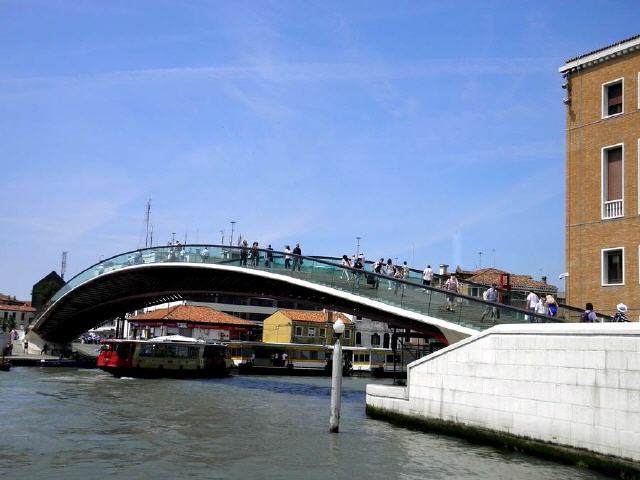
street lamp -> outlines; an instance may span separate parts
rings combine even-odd
[[[231,225],[230,245],[231,246],[232,246],[233,240],[234,228],[236,221],[230,221]]]
[[[361,237],[359,236],[356,237],[357,243],[356,257],[358,257],[359,253],[360,243]]]
[[[342,350],[340,342],[340,338],[345,330],[345,325],[339,317],[333,324],[333,328],[336,338],[333,351],[332,370],[331,406],[330,425],[330,433],[339,433],[339,424],[341,404],[342,365]]]

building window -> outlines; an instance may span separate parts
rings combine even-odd
[[[298,336],[302,336],[303,334],[303,328],[300,326],[296,326],[295,329],[295,335]]]
[[[383,348],[389,348],[390,344],[390,337],[388,333],[385,333],[383,337]]]
[[[602,86],[602,118],[604,118],[623,113],[623,79],[617,79]]]
[[[602,251],[602,286],[613,285],[624,285],[624,250],[623,246],[618,248],[604,249]]]
[[[623,203],[623,188],[624,166],[623,160],[624,154],[624,147],[621,143],[620,145],[602,148],[602,195],[603,205],[602,218],[606,219],[622,217],[624,214]]]
[[[356,332],[356,345],[361,345],[362,343],[362,336],[361,332]]]
[[[310,337],[314,337],[316,333],[316,331],[315,327],[308,327],[308,336]]]
[[[320,328],[319,331],[319,335],[321,338],[325,338],[326,336],[326,329],[324,328]]]
[[[349,329],[345,329],[344,334],[344,338],[346,339],[350,339],[350,331]]]
[[[371,345],[374,346],[379,346],[380,344],[380,335],[376,333],[375,333],[371,335]]]

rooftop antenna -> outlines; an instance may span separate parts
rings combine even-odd
[[[66,272],[67,264],[67,258],[68,254],[67,250],[62,252],[60,275],[63,280]]]
[[[150,247],[152,243],[152,239],[150,243],[150,219],[151,203],[151,199],[149,198],[146,205],[145,216],[146,233],[145,240],[145,248]],[[152,238],[152,230],[151,232],[151,240]]]

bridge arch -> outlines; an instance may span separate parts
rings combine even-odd
[[[74,277],[57,293],[44,311],[38,317],[32,330],[45,340],[62,343],[107,320],[137,309],[177,300],[206,301],[215,295],[239,295],[294,300],[378,320],[400,328],[408,328],[424,333],[442,334],[450,344],[476,333],[484,327],[478,322],[482,312],[488,305],[486,301],[421,285],[420,279],[393,279],[370,272],[359,271],[339,265],[333,259],[299,256],[301,268],[294,270],[285,266],[285,253],[258,249],[252,259],[248,249],[216,245],[180,246],[156,247],[124,253],[99,262]],[[503,324],[526,321],[526,311],[501,306]],[[454,313],[444,308],[448,297],[453,298],[457,306]]]

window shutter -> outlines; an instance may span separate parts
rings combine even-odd
[[[607,151],[607,201],[618,200],[622,200],[622,148],[618,147]]]

